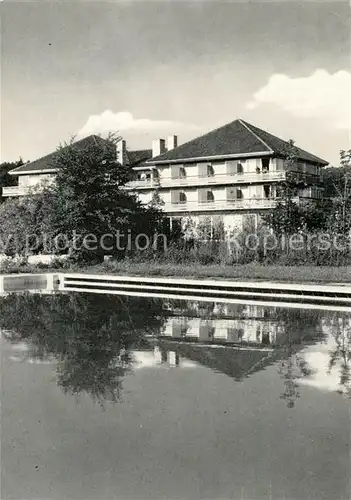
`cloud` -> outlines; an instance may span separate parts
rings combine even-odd
[[[255,109],[262,104],[274,104],[281,108],[295,117],[302,118],[318,118],[322,119],[334,127],[340,129],[351,129],[351,73],[344,71],[339,71],[333,74],[329,74],[326,70],[318,69],[311,75],[307,77],[293,78],[283,74],[275,74],[271,76],[267,84],[255,93],[252,101],[247,104],[247,109]]]
[[[174,121],[160,120],[153,120],[146,118],[135,118],[132,113],[126,111],[114,113],[112,110],[107,110],[98,115],[91,115],[85,124],[79,132],[77,136],[86,136],[92,134],[106,134],[110,132],[114,132],[122,134],[123,132],[136,133],[152,133],[156,134],[157,132],[168,133],[177,133],[180,131],[188,131],[197,130],[196,126],[189,124]]]

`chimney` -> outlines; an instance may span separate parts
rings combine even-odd
[[[119,140],[116,147],[117,151],[117,160],[121,165],[125,165],[127,162],[126,142],[125,140]]]
[[[178,137],[175,135],[171,135],[173,136],[168,136],[167,141],[167,150],[169,151],[177,147],[178,143]]]
[[[165,144],[165,140],[163,139],[157,139],[152,141],[152,157],[155,157],[165,152],[166,150]]]

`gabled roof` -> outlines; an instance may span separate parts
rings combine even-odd
[[[148,163],[158,162],[163,163],[194,159],[205,159],[217,157],[245,156],[265,154],[281,154],[288,144],[287,142],[244,121],[245,120],[238,119],[232,122],[203,135],[149,160]],[[297,147],[299,154],[300,160],[313,162],[326,165],[329,163],[324,160]]]
[[[43,171],[47,172],[54,171],[52,164],[52,162],[57,152],[55,151],[38,159],[21,166],[14,169],[10,172],[11,175],[15,175],[23,173],[28,173],[36,171]],[[96,135],[90,135],[78,141],[73,143],[72,146],[79,149],[83,149],[95,142],[96,143],[104,143],[106,140]]]
[[[58,153],[55,151],[45,156],[14,169],[9,172],[12,175],[18,175],[28,173],[41,172],[46,173],[55,172],[55,168],[52,166],[54,157]],[[144,162],[152,156],[152,152],[151,148],[146,150],[127,151],[127,156],[131,167],[132,166],[137,166]],[[83,149],[94,143],[100,144],[104,144],[107,140],[95,135],[91,135],[73,143],[71,147]]]
[[[148,160],[152,157],[152,149],[146,149],[144,150],[127,151],[127,155],[129,160],[130,165],[134,167],[139,166],[144,162]]]
[[[169,340],[159,339],[161,347],[171,350],[183,357],[207,367],[214,371],[222,373],[239,381],[253,374],[264,369],[279,360],[287,357],[287,351],[281,349],[269,350],[249,348],[243,349],[218,345],[214,347],[210,345],[198,345],[192,342]]]

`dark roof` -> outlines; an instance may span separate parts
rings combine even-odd
[[[127,155],[131,166],[135,167],[140,165],[144,162],[148,160],[152,157],[152,149],[144,149],[146,150],[127,151]]]
[[[265,152],[275,154],[281,154],[288,144],[287,142],[240,119],[238,119],[232,122],[181,145],[152,159],[152,162],[164,162],[195,158],[238,155],[245,154],[245,155]],[[325,165],[329,163],[299,148],[297,148],[301,160],[319,163]]]
[[[160,347],[176,352],[180,356],[201,364],[215,371],[222,373],[239,381],[248,376],[254,373],[264,369],[278,360],[287,357],[286,351],[280,349],[272,350],[244,349],[237,349],[232,347],[220,346],[213,347],[204,345],[196,345],[196,343],[179,342],[160,339]]]
[[[27,172],[41,170],[51,170],[55,167],[52,166],[52,161],[57,153],[56,151],[49,154],[38,159],[21,166],[12,170],[10,174],[19,174],[22,172]],[[102,143],[106,142],[104,139],[96,135],[90,135],[78,141],[73,143],[72,146],[79,149],[83,149],[95,142],[96,143]]]
[[[45,171],[53,170],[52,161],[57,153],[56,151],[12,170],[11,169],[11,174],[20,174],[38,170]],[[127,155],[131,166],[139,165],[148,159],[152,157],[152,150],[146,150],[128,151]],[[74,142],[71,146],[79,149],[83,149],[94,143],[103,144],[107,141],[106,140],[96,135],[90,135],[78,141]]]

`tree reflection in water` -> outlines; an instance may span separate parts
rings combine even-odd
[[[251,320],[261,322],[269,329],[274,324],[278,333],[269,351],[252,349],[247,345],[245,350],[211,349],[209,345],[198,345],[187,343],[171,344],[166,348],[178,356],[201,364],[240,381],[271,364],[277,365],[279,374],[285,384],[281,397],[291,409],[300,395],[300,387],[302,383],[321,386],[317,369],[311,358],[307,356],[309,347],[317,343],[328,347],[329,373],[338,370],[338,392],[351,396],[351,348],[351,322],[350,315],[335,313],[324,314],[319,311],[277,308],[264,308],[259,314],[244,304],[217,304],[210,302],[121,297],[114,295],[101,295],[76,293],[51,296],[28,294],[21,295],[13,294],[1,299],[0,328],[6,329],[6,338],[13,343],[25,342],[28,348],[27,355],[30,359],[45,361],[52,358],[56,363],[57,383],[65,393],[76,395],[86,393],[102,405],[105,400],[115,402],[120,399],[123,377],[133,369],[133,350],[152,350],[146,334],[157,336],[162,332],[167,318],[177,316],[181,319],[197,317],[206,322],[210,317],[214,327],[208,329],[209,341],[215,336],[217,319],[224,318],[246,320],[240,324],[250,326]],[[163,356],[167,361],[167,352],[162,351]],[[326,369],[322,366],[323,374],[326,375]]]
[[[349,397],[351,396],[351,318],[350,314],[338,312],[331,312],[318,316],[317,312],[309,311],[307,315],[305,311],[296,311],[294,315],[285,319],[287,342],[285,347],[286,355],[279,364],[279,372],[284,382],[285,391],[279,396],[287,402],[287,407],[292,408],[300,395],[299,388],[302,383],[320,388],[324,390],[332,390]],[[328,353],[324,356],[329,360],[323,365],[324,353],[308,353],[305,348],[321,340]],[[339,371],[336,377],[332,377],[332,370]],[[317,355],[317,363],[312,363],[313,355]],[[328,382],[325,377],[329,378]]]
[[[279,397],[287,402],[287,408],[294,408],[297,399],[301,396],[298,381],[313,374],[313,370],[309,367],[307,362],[299,352],[303,347],[315,341],[322,340],[323,336],[321,328],[321,317],[320,312],[305,310],[288,310],[280,309],[278,314],[280,319],[284,325],[286,342],[283,347],[284,355],[278,365],[278,371],[284,383],[284,390]]]
[[[330,358],[328,368],[329,375],[335,368],[339,367],[340,382],[338,392],[351,397],[351,318],[348,316],[341,316],[334,314],[326,319],[326,326],[329,328],[334,339],[334,346],[331,347],[330,352]]]
[[[147,344],[145,334],[158,332],[162,324],[160,300],[130,299],[116,296],[79,294],[50,296],[26,294],[22,295],[10,295],[2,299],[1,310],[0,327],[7,330],[7,338],[11,343],[26,342],[28,346],[27,356],[33,359],[40,360],[54,359],[57,363],[57,382],[64,392],[75,395],[87,393],[98,403],[103,404],[104,399],[115,403],[120,398],[123,376],[131,370],[132,362],[131,349],[145,348]]]

